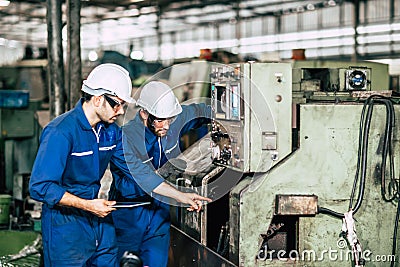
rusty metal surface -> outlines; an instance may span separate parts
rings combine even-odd
[[[277,215],[315,215],[317,212],[318,197],[314,195],[276,195],[276,200],[275,207]]]
[[[171,242],[169,260],[168,267],[220,267],[237,267],[235,265],[208,248],[204,246],[200,243],[175,227],[171,225]]]
[[[387,97],[391,97],[392,95],[392,91],[390,90],[386,90],[382,91],[355,91],[351,92],[351,96],[354,97],[365,99],[371,96],[372,95],[379,95]]]

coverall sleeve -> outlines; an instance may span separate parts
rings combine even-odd
[[[149,164],[143,163],[141,159],[137,156],[136,145],[132,143],[134,139],[132,135],[128,134],[122,138],[122,131],[120,131],[119,137],[120,139],[117,143],[117,148],[111,160],[111,171],[117,175],[113,175],[115,179],[115,184],[118,190],[121,191],[124,197],[135,197],[137,193],[137,184],[147,193],[150,193],[165,180],[154,172],[156,171]],[[143,140],[136,140],[136,142],[143,142]]]
[[[203,103],[198,103],[200,104],[194,104],[186,105],[182,106],[183,110],[182,115],[181,115],[183,120],[184,126],[183,125],[181,132],[180,130],[181,135],[187,132],[192,129],[201,127],[201,126],[210,122],[211,122],[211,106],[207,105]]]
[[[30,192],[30,196],[34,199],[52,206],[56,205],[67,191],[62,186],[62,177],[66,164],[70,149],[70,142],[64,135],[58,132],[53,128],[45,128],[42,134],[38,151],[33,167],[29,185]]]

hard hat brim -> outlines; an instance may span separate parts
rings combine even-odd
[[[115,93],[108,90],[102,88],[94,89],[90,87],[89,86],[86,82],[86,81],[87,80],[83,81],[83,85],[81,89],[82,91],[87,93],[91,95],[98,96],[106,94],[115,95],[123,100],[128,103],[133,104],[137,102],[131,97],[123,96],[116,95]]]
[[[140,99],[139,98],[136,102],[136,106],[137,106],[142,108],[152,115],[158,118],[166,118],[173,117],[178,115],[182,112],[182,108],[180,104],[175,107],[177,108],[175,108],[168,113],[160,114],[154,112],[152,107],[148,107],[147,103],[145,103]]]

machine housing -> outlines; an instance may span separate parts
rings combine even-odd
[[[353,184],[358,171],[360,127],[366,97],[373,95],[389,95],[387,65],[374,63],[306,62],[292,63],[243,63],[221,67],[217,66],[211,69],[211,96],[214,115],[213,127],[206,143],[202,140],[183,152],[183,158],[188,159],[200,145],[210,143],[211,148],[208,156],[212,158],[208,172],[182,174],[192,188],[201,186],[202,193],[213,198],[213,202],[205,206],[201,214],[193,214],[181,209],[172,229],[173,258],[180,259],[180,264],[197,262],[199,266],[210,266],[211,261],[216,266],[354,266],[354,260],[351,256],[351,248],[343,238],[343,219],[321,212],[329,209],[340,214],[348,211]],[[382,173],[389,167],[382,164],[382,150],[388,116],[387,108],[377,101],[369,121],[365,167],[365,178],[362,204],[355,215],[357,236],[368,257],[364,257],[369,266],[387,266],[396,256],[392,254],[393,231],[398,199],[386,202],[381,195]],[[398,118],[395,118],[392,134],[393,164],[399,166]],[[225,195],[214,197],[216,181],[230,179],[239,181],[233,184]],[[320,87],[308,91],[310,84],[317,84],[316,77],[338,82],[337,91]],[[193,253],[181,254],[178,244],[184,234],[186,238],[185,246],[190,248]],[[399,112],[396,98],[391,98],[395,115]],[[315,76],[322,66],[325,70],[323,76]],[[393,181],[399,181],[397,172]],[[310,72],[315,77],[308,79]],[[383,79],[374,82],[377,76]],[[377,261],[378,256],[386,260]],[[379,87],[374,90],[373,84]]]

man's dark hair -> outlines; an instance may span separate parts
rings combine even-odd
[[[85,92],[82,92],[82,97],[83,97],[85,102],[90,101],[90,99],[94,96],[90,94]]]

